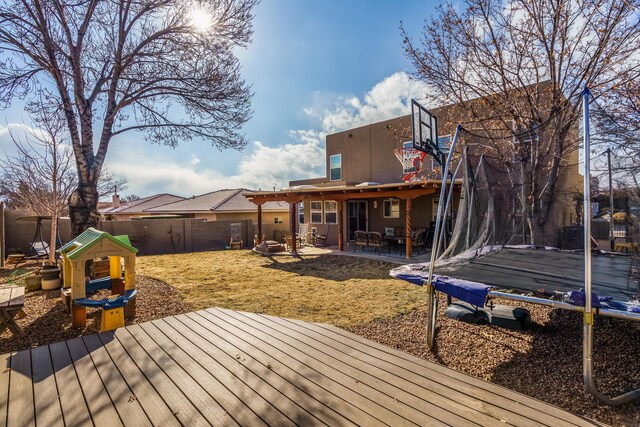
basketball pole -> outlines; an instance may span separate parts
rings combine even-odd
[[[447,185],[449,178],[449,171],[452,158],[462,127],[458,125],[445,163],[442,170],[442,181],[434,234],[428,278],[425,283],[427,288],[427,313],[426,336],[426,343],[429,349],[432,349],[435,341],[437,311],[438,305],[438,300],[435,288],[433,285],[433,278],[435,263],[439,256],[440,252],[440,240],[443,222],[442,218],[445,206],[443,202],[446,198]],[[453,187],[453,179],[451,184]]]

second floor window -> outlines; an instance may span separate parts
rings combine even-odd
[[[342,169],[341,154],[330,155],[329,165],[330,169],[330,181],[338,181],[342,179]]]

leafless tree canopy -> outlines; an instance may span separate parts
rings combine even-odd
[[[26,129],[23,135],[10,130],[10,135],[17,150],[17,155],[0,160],[2,171],[0,179],[0,193],[8,202],[10,206],[22,208],[32,215],[49,216],[62,216],[66,211],[66,201],[76,185],[77,181],[73,168],[73,154],[66,133],[64,121],[55,113],[42,116],[37,119],[38,129]]]
[[[557,182],[560,169],[577,147],[578,139],[576,130],[581,107],[579,96],[586,84],[597,95],[614,87],[618,87],[638,79],[640,68],[640,33],[638,0],[467,0],[460,4],[444,3],[425,25],[420,39],[416,40],[402,28],[406,53],[413,63],[415,77],[428,83],[427,96],[433,105],[461,103],[468,116],[462,126],[487,139],[490,152],[506,164],[512,184],[524,182],[527,190],[523,204],[528,205],[530,228],[544,227],[550,209],[557,194]],[[533,129],[538,135],[535,149],[526,154],[528,161],[524,176],[520,177],[520,162],[513,162],[513,138]]]
[[[78,187],[68,200],[75,234],[97,221],[97,185],[109,144],[113,137],[131,130],[143,130],[150,141],[173,146],[184,140],[200,136],[220,148],[243,148],[247,141],[238,131],[250,115],[250,90],[240,75],[240,67],[233,50],[250,42],[252,10],[257,0],[132,0],[114,1],[84,0],[71,2],[64,0],[7,0],[0,5],[0,104],[7,105],[13,98],[29,96],[35,91],[48,95],[54,103],[62,106],[78,172]]]

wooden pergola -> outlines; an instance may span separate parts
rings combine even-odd
[[[435,194],[441,188],[441,181],[427,180],[418,182],[386,184],[379,184],[363,186],[330,186],[309,188],[309,186],[294,187],[278,191],[265,191],[245,193],[246,198],[257,205],[257,224],[258,244],[262,239],[262,204],[269,202],[287,202],[290,206],[290,229],[292,245],[292,252],[297,252],[297,207],[300,202],[306,200],[330,200],[340,202],[356,199],[395,198],[405,200],[406,204],[405,224],[406,228],[406,235],[410,236],[412,228],[412,200],[421,196]],[[344,226],[343,203],[338,203],[337,219],[338,223],[338,247],[339,251],[344,251]],[[406,251],[406,258],[412,258],[412,250],[411,239],[405,239]],[[460,184],[456,182],[456,186],[459,190]]]

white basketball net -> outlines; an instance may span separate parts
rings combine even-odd
[[[422,170],[423,160],[426,154],[413,148],[400,148],[394,150],[395,156],[399,160],[403,167],[403,180],[408,181],[416,177],[418,173]]]

